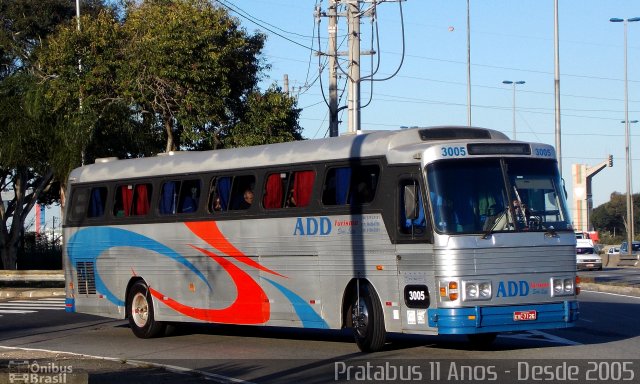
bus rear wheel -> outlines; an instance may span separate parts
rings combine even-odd
[[[368,284],[363,284],[360,288],[360,297],[355,296],[351,305],[350,312],[355,340],[359,348],[363,352],[375,352],[381,350],[385,343],[386,333],[384,321],[384,315],[380,301],[378,296],[374,289]]]
[[[152,338],[157,336],[164,332],[166,325],[161,322],[155,321],[153,302],[149,292],[148,286],[143,282],[136,282],[131,288],[128,298],[128,320],[133,333],[140,338]]]

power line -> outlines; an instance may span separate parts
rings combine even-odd
[[[224,0],[216,0],[221,6],[254,24],[268,31],[277,36],[303,48],[310,50],[314,52],[319,52],[312,47],[309,47],[290,38],[274,30],[276,28],[280,30],[282,29],[274,26],[274,28],[267,27],[266,24],[271,25],[252,16],[241,9],[229,4]],[[299,35],[305,38],[309,36]],[[286,33],[295,34],[287,31],[285,31]]]

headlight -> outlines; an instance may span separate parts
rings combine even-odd
[[[563,277],[561,278],[551,278],[551,282],[552,290],[551,295],[552,297],[561,296],[567,296],[574,295],[576,291],[575,286],[574,277]]]
[[[490,300],[492,297],[492,286],[491,281],[462,281],[464,294],[463,301],[486,300]]]
[[[564,292],[569,294],[573,293],[574,289],[573,280],[571,279],[565,279],[563,280],[564,284]]]

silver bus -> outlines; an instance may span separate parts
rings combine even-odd
[[[511,140],[497,130],[463,127],[429,127],[215,151],[165,153],[155,157],[124,160],[109,158],[73,170],[69,178],[69,198],[65,213],[65,267],[67,311],[127,319],[134,334],[142,339],[162,335],[167,323],[196,322],[333,329],[352,328],[361,351],[381,350],[388,332],[430,335],[445,334],[467,335],[475,343],[492,343],[497,333],[570,327],[577,321],[579,284],[575,263],[575,239],[553,146]]]

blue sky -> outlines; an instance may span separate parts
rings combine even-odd
[[[625,192],[624,143],[624,94],[623,24],[608,22],[611,17],[628,18],[640,16],[640,3],[636,0],[559,0],[559,7],[563,176],[571,196],[571,163],[595,165],[605,160],[610,153],[614,156],[614,167],[605,169],[594,177],[594,207],[607,202],[612,191]],[[502,84],[503,80],[522,80],[527,82],[517,88],[516,102],[517,139],[554,144],[554,0],[471,0],[471,51],[472,125],[496,129],[512,136],[512,87]],[[387,81],[374,83],[372,102],[361,114],[363,130],[397,129],[402,126],[467,125],[466,30],[466,0],[408,0],[403,3],[406,51],[403,65],[397,76]],[[263,58],[272,66],[263,82],[265,87],[274,82],[282,86],[284,74],[288,75],[290,87],[299,96],[298,105],[303,109],[300,121],[306,138],[326,137],[328,129],[328,116],[319,81],[312,82],[318,76],[318,57],[309,53],[311,47],[318,49],[317,30],[312,11],[317,4],[325,11],[329,0],[224,0],[246,14],[234,14],[248,31],[263,31],[268,37]],[[402,44],[401,24],[398,2],[384,2],[378,6],[381,66],[377,77],[383,77],[394,72],[401,60]],[[628,45],[629,111],[630,120],[640,119],[640,27],[640,22],[629,24]],[[640,192],[639,162],[638,131],[640,124],[631,125],[631,146],[634,170],[633,191]],[[370,48],[371,25],[369,19],[363,19],[363,51]],[[320,49],[326,51],[328,19],[320,22]],[[338,42],[346,32],[346,23],[340,19]],[[370,85],[362,84],[363,104],[368,98]],[[361,68],[364,76],[371,70],[366,57]],[[345,132],[347,117],[345,113],[341,118],[340,133]],[[325,94],[327,90],[327,70],[322,73]],[[346,41],[339,50],[347,50]]]

